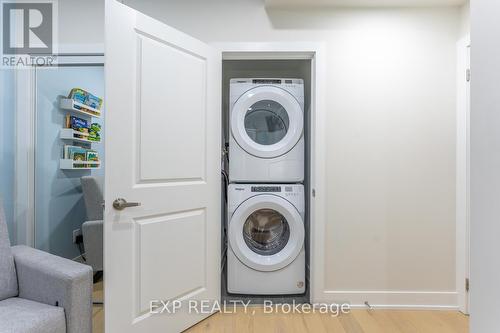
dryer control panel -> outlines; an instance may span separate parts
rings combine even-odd
[[[251,188],[251,192],[281,192],[281,186],[252,186]]]

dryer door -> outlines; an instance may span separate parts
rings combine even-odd
[[[235,254],[241,262],[253,269],[261,271],[272,271],[280,269],[291,263],[300,252],[303,246],[305,233],[303,221],[299,213],[291,203],[284,199],[275,195],[266,194],[252,197],[242,203],[236,210],[231,218],[229,225],[229,244]]]
[[[288,92],[280,88],[272,86],[261,86],[248,91],[239,98],[234,105],[231,114],[231,130],[234,137],[237,142],[246,152],[257,157],[266,158],[272,158],[280,156],[286,153],[296,145],[302,135],[303,127],[303,111],[298,101]]]

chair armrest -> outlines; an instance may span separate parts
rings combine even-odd
[[[84,247],[85,249],[86,263],[92,266],[94,273],[98,272],[103,270],[103,220],[96,220],[94,221],[87,221],[83,223],[81,228],[82,230]]]
[[[12,249],[18,278],[19,290],[19,297],[55,306],[63,307],[65,311],[67,333],[90,333],[92,329],[92,271],[91,267],[35,249],[24,246],[14,246]]]

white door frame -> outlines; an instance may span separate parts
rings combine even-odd
[[[469,293],[466,289],[466,282],[469,278],[469,265],[470,255],[469,251],[470,233],[470,212],[469,205],[470,177],[470,137],[469,133],[470,121],[470,78],[470,61],[469,57],[470,45],[470,37],[466,36],[457,42],[457,105],[456,112],[457,120],[456,149],[456,286],[458,298],[457,302],[460,311],[466,314],[469,314]]]
[[[325,217],[326,175],[325,171],[326,161],[326,138],[325,134],[326,114],[326,94],[325,90],[326,84],[326,47],[324,43],[308,42],[295,42],[249,43],[214,43],[210,44],[221,50],[223,60],[281,60],[304,59],[311,60],[311,139],[309,145],[311,150],[310,193],[308,193],[310,201],[310,251],[309,255],[310,261],[310,303],[316,303],[328,298],[324,279],[325,237]]]
[[[35,166],[36,130],[36,66],[15,69],[15,107],[16,111],[15,124],[15,162],[14,189],[15,193],[14,208],[14,222],[15,244],[36,247],[35,240],[36,231],[35,218]],[[61,45],[58,54],[58,64],[62,66],[100,65],[104,64],[103,44],[96,44],[87,46],[71,45]]]
[[[36,71],[34,66],[15,70],[15,146],[14,161],[15,165],[14,174],[14,224],[15,244],[35,247],[35,223],[34,219],[35,203],[35,149],[36,127]]]

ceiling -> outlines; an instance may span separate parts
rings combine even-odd
[[[266,7],[277,7],[281,8],[290,7],[425,7],[438,6],[442,7],[463,5],[467,0],[265,0]]]

